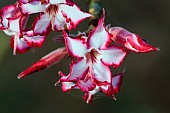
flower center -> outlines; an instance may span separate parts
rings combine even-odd
[[[50,16],[55,17],[56,14],[58,10],[58,5],[56,4],[50,4],[46,9],[46,14],[47,12]]]
[[[100,54],[97,50],[93,49],[91,51],[86,54],[87,62],[91,61],[92,63],[96,62],[98,54],[99,55]]]
[[[57,13],[59,8],[57,4],[50,4],[46,9],[45,13],[46,12],[48,14],[49,14],[51,21],[51,25],[52,25],[51,29],[54,30],[54,24],[56,13]]]

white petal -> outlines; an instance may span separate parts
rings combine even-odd
[[[21,31],[22,29],[23,31],[27,22],[28,16],[23,16],[21,15],[16,18],[11,18],[7,19],[9,20],[9,30],[8,28],[9,32],[15,32],[19,34]]]
[[[85,60],[83,59],[79,60],[78,62],[74,63],[71,65],[71,69],[70,74],[67,79],[68,81],[72,80],[81,79],[87,74],[88,69],[88,65],[87,65]]]
[[[67,27],[70,29],[75,28],[78,24],[86,18],[91,16],[92,15],[81,11],[75,4],[70,6],[66,4],[61,4],[60,6],[60,10],[63,11],[63,16],[69,21],[70,25],[70,26]]]
[[[79,38],[71,38],[67,36],[65,37],[66,41],[66,45],[69,53],[74,56],[78,58],[83,57],[84,57],[87,51],[87,48],[85,42],[82,41],[85,41]]]
[[[53,4],[66,3],[66,0],[49,0],[50,3]]]
[[[51,20],[49,16],[50,15],[44,14],[39,17],[41,18],[37,18],[36,22],[34,26],[34,33],[37,34],[42,34],[40,35],[44,34],[47,34],[50,30],[51,32]]]
[[[20,27],[20,21],[21,17],[14,19],[9,19],[9,28],[10,30],[15,32],[20,33],[20,29],[21,25]]]
[[[125,57],[127,53],[126,51],[121,48],[120,48],[116,46],[111,46],[113,47],[110,47],[106,49],[100,50],[100,58],[101,58],[103,63],[106,65],[110,66],[113,65],[114,67],[118,67],[121,63]]]
[[[97,48],[95,49],[100,48],[105,48],[108,44],[110,41],[110,35],[106,30],[104,26],[104,18],[103,16],[100,20],[99,18],[99,22],[97,27],[91,32],[90,31],[88,43],[91,47]]]
[[[72,88],[76,86],[76,84],[72,82],[62,82],[62,91],[65,92],[72,89]]]
[[[25,4],[20,4],[20,5],[22,12],[22,13],[27,14],[32,14],[41,12],[45,12],[45,11],[47,4],[42,4],[41,1],[32,1],[34,2],[30,2]]]
[[[8,34],[9,32],[9,36],[12,32],[15,32],[19,34],[20,32],[21,34],[22,29],[23,31],[25,27],[27,22],[28,16],[23,16],[21,15],[16,18],[10,18],[8,19],[9,23],[9,29],[8,27],[7,32],[9,30]]]
[[[93,69],[93,74],[95,75],[93,75],[96,80],[96,82],[100,84],[101,83],[107,83],[105,82],[110,83],[111,83],[111,72],[108,66],[106,66],[99,60],[95,62],[92,67]]]

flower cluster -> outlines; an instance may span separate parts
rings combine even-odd
[[[70,68],[70,73],[67,75],[60,71],[59,74],[61,76],[59,80],[56,84],[61,83],[62,85],[62,89],[64,92],[68,91],[72,89],[79,89],[85,93],[83,97],[87,103],[91,102],[93,95],[99,92],[102,92],[111,97],[115,100],[115,94],[119,92],[123,77],[123,72],[113,75],[110,67],[117,68],[120,66],[127,54],[131,51],[139,53],[151,52],[152,51],[157,51],[158,49],[148,44],[136,34],[130,32],[123,28],[119,27],[112,27],[109,25],[105,26],[104,21],[104,12],[98,21],[98,26],[91,31],[87,33],[81,33],[74,37],[69,35],[69,30],[75,28],[82,21],[87,18],[92,16],[90,13],[82,12],[72,0],[18,0],[15,4],[11,5],[5,7],[0,10],[0,30],[4,31],[7,35],[11,36],[11,46],[13,49],[13,54],[19,53],[23,53],[32,48],[41,47],[45,39],[49,34],[52,30],[57,32],[62,31],[65,44],[65,47],[61,47],[42,58],[26,70],[19,74],[18,79],[22,78],[37,71],[45,69],[63,59],[67,55],[73,57],[72,65],[71,63]],[[34,20],[31,28],[27,29],[27,21],[31,15],[37,13],[41,14]]]
[[[0,14],[1,18],[0,19],[0,30],[3,30],[7,35],[12,36],[11,41],[11,45],[14,50],[13,52],[15,55],[17,51],[19,53],[23,53],[25,52],[31,48],[37,47],[41,47],[46,37],[47,37],[51,30],[58,31],[67,29],[70,30],[75,27],[84,19],[91,16],[92,15],[81,11],[80,10],[76,5],[75,3],[70,0],[18,0],[15,4],[7,6],[1,9]],[[26,29],[27,20],[31,14],[36,14],[34,13],[39,13],[40,15],[35,20],[32,25],[32,28]],[[74,16],[73,14],[74,11]]]

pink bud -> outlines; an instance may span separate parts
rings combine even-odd
[[[17,78],[20,79],[25,77],[26,76],[42,70],[47,68],[55,64],[56,63],[57,63],[63,59],[67,54],[67,52],[65,48],[63,47],[64,48],[60,48],[50,53],[44,57],[42,58],[31,66],[29,67],[25,70],[19,74]]]
[[[119,27],[110,27],[112,28],[108,28],[109,33],[113,34],[112,35],[111,39],[118,44],[122,45],[129,50],[133,51],[134,52],[140,53],[142,52],[146,53],[144,52],[158,51],[159,49],[160,48],[156,48],[148,44],[144,41],[136,34],[130,32],[123,28]]]

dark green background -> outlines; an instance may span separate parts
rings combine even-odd
[[[152,46],[160,47],[161,51],[144,54],[139,54],[131,53],[125,60],[121,67],[114,71],[119,72],[125,68],[126,70],[121,90],[117,96],[117,101],[114,101],[110,98],[103,96],[98,96],[99,98],[94,100],[94,102],[90,104],[86,104],[81,98],[77,98],[74,94],[62,93],[61,87],[55,87],[53,86],[59,77],[57,73],[60,69],[61,70],[68,74],[69,70],[68,65],[69,61],[64,60],[64,61],[48,69],[38,73],[36,73],[21,80],[17,80],[17,75],[23,70],[39,59],[43,56],[61,45],[55,43],[51,40],[57,34],[53,32],[46,40],[42,48],[22,54],[12,55],[12,50],[9,45],[9,37],[2,32],[0,32],[0,100],[0,113],[170,113],[170,73],[169,75],[170,68],[170,19],[170,0],[102,0],[102,4],[106,11],[106,24],[110,23],[114,26],[121,26],[133,32],[138,33],[142,37],[147,39]],[[84,11],[88,9],[85,0],[74,0]],[[0,0],[0,8],[6,5],[12,4],[16,0]],[[87,27],[85,21],[79,25],[77,30],[81,29],[82,30]]]

